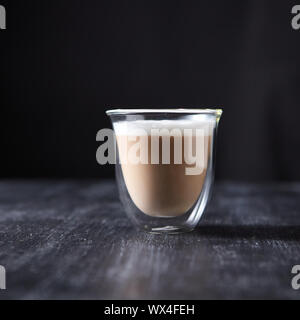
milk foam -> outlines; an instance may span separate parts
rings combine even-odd
[[[203,129],[207,135],[211,134],[215,124],[215,120],[207,117],[202,120],[156,120],[146,120],[126,121],[116,122],[113,124],[116,135],[126,135],[135,136],[146,135],[150,135],[152,129],[166,129],[170,131],[174,129],[179,129],[182,133],[184,129]]]

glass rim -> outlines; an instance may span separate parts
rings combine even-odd
[[[116,115],[137,114],[166,114],[164,113],[173,114],[210,114],[215,115],[218,117],[222,116],[223,110],[221,109],[212,109],[202,108],[204,109],[178,108],[170,109],[166,108],[168,109],[114,109],[106,110],[106,114],[110,116],[111,115]]]

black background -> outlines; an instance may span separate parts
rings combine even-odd
[[[95,156],[98,145],[95,138],[98,129],[111,126],[104,110],[112,107],[222,107],[225,111],[220,123],[216,175],[220,179],[260,181],[267,180],[300,180],[300,130],[298,121],[300,114],[300,30],[296,31],[291,28],[291,8],[298,3],[285,0],[275,1],[136,1],[62,0],[58,1],[38,0],[0,0],[7,10],[7,30],[0,30],[0,97],[1,119],[0,133],[1,155],[0,177],[113,177],[113,166],[98,166]]]

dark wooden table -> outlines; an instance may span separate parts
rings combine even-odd
[[[132,228],[118,200],[116,187],[112,181],[1,181],[0,186],[0,264],[7,269],[7,290],[0,290],[0,298],[37,299],[185,299],[280,298],[300,299],[300,292],[291,288],[292,266],[300,263],[300,184],[255,185],[231,183],[220,183],[215,186],[213,198],[197,230],[191,233],[176,235],[156,235],[139,232]]]

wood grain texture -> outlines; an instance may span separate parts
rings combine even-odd
[[[7,274],[7,290],[0,290],[0,299],[193,299],[226,299],[277,298],[300,299],[300,292],[291,288],[292,266],[300,263],[300,184],[249,185],[245,184],[223,183],[217,185],[207,211],[198,228],[192,233],[176,235],[154,235],[135,231],[126,217],[118,200],[116,187],[112,181],[70,181],[0,181],[0,265],[5,266]]]

